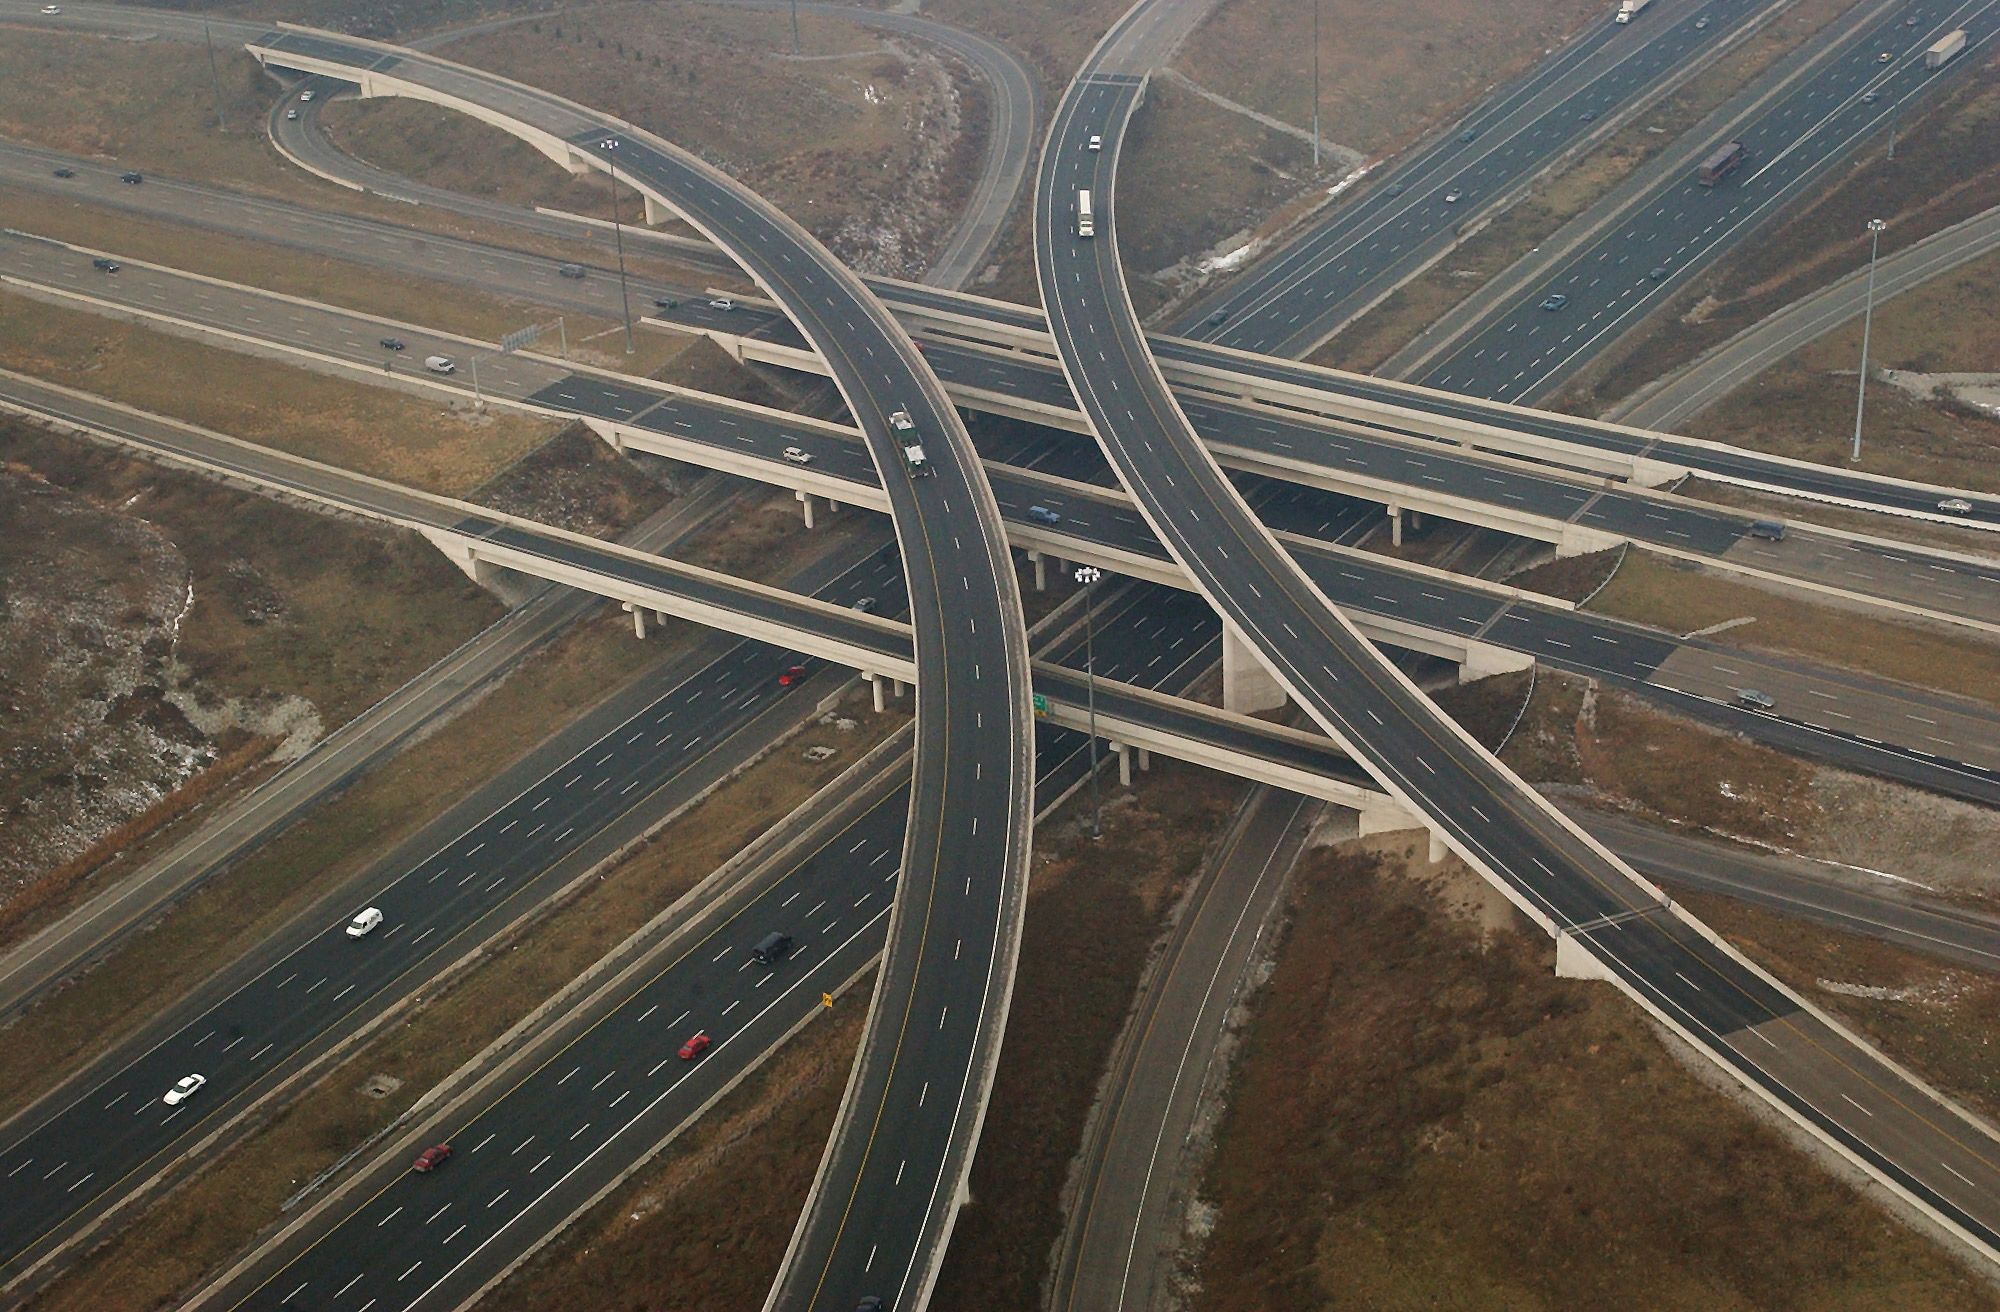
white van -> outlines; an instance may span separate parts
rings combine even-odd
[[[425,358],[424,365],[427,370],[434,373],[446,375],[454,373],[456,369],[455,361],[451,357],[440,355],[432,355]]]
[[[384,917],[383,913],[379,908],[369,907],[356,914],[346,927],[346,935],[351,938],[361,938],[372,932],[382,924]]]

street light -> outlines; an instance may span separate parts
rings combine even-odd
[[[615,158],[621,140],[615,137],[607,137],[599,140],[598,147],[605,152],[610,166],[614,236],[618,266],[625,335],[625,348],[628,355],[635,352],[626,270],[623,254]]]
[[[1871,236],[1871,250],[1864,306],[1864,331],[1857,394],[1856,416],[1850,460],[1857,463],[1861,456],[1862,427],[1868,369],[1870,334],[1872,323],[1872,301],[1875,278],[1876,257],[1879,247],[1879,234],[1887,225],[1880,218],[1868,220],[1867,229]]]
[[[1087,702],[1089,742],[1089,770],[1091,787],[1092,815],[1091,838],[1097,839],[1102,837],[1098,774],[1097,737],[1095,714],[1093,585],[1101,578],[1101,569],[1086,565],[1077,567],[1074,577],[1085,589]]]
[[[1319,170],[1321,137],[1320,132],[1320,107],[1321,103],[1320,80],[1320,0],[1314,0],[1313,19],[1313,150],[1312,163],[1315,174]]]

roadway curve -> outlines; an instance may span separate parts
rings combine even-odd
[[[772,1297],[778,1307],[842,1306],[870,1293],[921,1306],[937,1270],[962,1194],[999,1049],[1019,941],[1032,810],[1032,750],[1027,647],[1011,562],[994,499],[957,413],[909,339],[875,297],[802,228],[712,167],[646,131],[533,88],[410,50],[290,28],[253,41],[250,52],[268,65],[363,82],[365,94],[411,96],[474,112],[580,167],[616,168],[628,184],[683,218],[725,251],[787,312],[828,364],[848,409],[866,435],[889,498],[905,565],[916,631],[919,731],[900,882],[870,1022],[823,1168]],[[930,455],[927,478],[907,474],[889,414],[907,408]]]
[[[1639,427],[1660,428],[1685,422],[1779,361],[1863,313],[1868,273],[1865,267],[1790,304],[1706,352],[1673,374],[1645,387],[1607,411],[1604,418]],[[1885,302],[2000,248],[2000,209],[1995,207],[1935,233],[1877,262],[1874,299]]]
[[[2000,1259],[2000,1143],[1989,1129],[1871,1050],[1735,953],[1545,802],[1433,706],[1342,617],[1283,552],[1201,444],[1151,357],[1117,261],[1115,175],[1119,147],[1152,65],[1128,55],[1125,40],[1151,6],[1143,0],[1108,33],[1056,110],[1039,172],[1035,221],[1038,275],[1063,366],[1108,457],[1169,550],[1254,655],[1277,683],[1398,800],[1429,820],[1435,840],[1455,851],[1557,940],[1559,969],[1606,979],[1787,1116],[1942,1224],[1989,1262]],[[1077,191],[1087,186],[1104,198],[1096,239],[1077,238],[1067,222]],[[1095,133],[1103,136],[1102,153],[1084,148]]]

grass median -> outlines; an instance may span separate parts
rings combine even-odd
[[[1867,617],[1698,570],[1683,569],[1641,550],[1631,550],[1614,576],[1586,609],[1680,633],[1692,632],[1733,619],[1753,616],[1755,621],[1714,633],[1709,640],[1737,648],[1781,652],[2000,706],[2000,646],[1941,628]]]
[[[7,368],[282,451],[445,495],[460,495],[484,482],[553,434],[559,425],[550,420],[495,411],[477,413],[454,397],[432,399],[333,376],[0,290],[0,363]]]

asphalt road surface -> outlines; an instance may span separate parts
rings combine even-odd
[[[589,1196],[690,1118],[754,1056],[769,1050],[820,1006],[820,999],[866,968],[882,948],[908,798],[899,788],[803,854],[696,940],[684,945],[611,1013],[440,1135],[457,1149],[452,1162],[432,1176],[391,1170],[379,1191],[361,1196],[295,1247],[256,1265],[210,1302],[225,1307],[312,1307],[347,1312],[453,1307],[500,1271],[523,1248],[564,1221]],[[1210,669],[1217,656],[1220,629],[1198,599],[1141,589],[1103,606],[1095,644],[1100,674],[1126,668],[1145,686],[1178,690]],[[1045,802],[1075,785],[1088,750],[1084,736],[1043,726],[1037,732],[1038,789]],[[794,937],[792,955],[770,968],[750,957],[748,948],[774,930]],[[1207,630],[1164,665],[1150,660],[1166,631],[1199,633]],[[1081,664],[1082,640],[1073,634],[1046,650],[1052,659]],[[678,1047],[697,1032],[713,1043],[699,1058],[681,1060]]]
[[[1995,0],[1912,0],[1898,4],[1732,133],[1749,150],[1746,164],[1715,186],[1703,186],[1691,172],[1666,179],[1632,203],[1622,221],[1599,230],[1531,291],[1488,315],[1422,376],[1429,387],[1506,401],[1528,402],[1547,395],[1698,271],[1740,243],[1918,100],[1982,62],[1982,52],[2000,31],[2000,3]],[[1968,49],[1940,71],[1924,66],[1925,48],[1956,28],[1968,32]]]
[[[1607,418],[1642,427],[1660,429],[1686,421],[1809,343],[1862,315],[1869,274],[1865,266],[1777,311],[1656,384],[1647,386],[1608,413]],[[2000,248],[2000,209],[1991,209],[1880,258],[1875,269],[1874,301],[1882,304]]]
[[[1657,7],[1626,26],[1609,22],[1610,6],[1579,35],[1514,83],[1487,96],[1464,118],[1369,183],[1368,190],[1180,316],[1174,330],[1185,337],[1276,356],[1305,356],[1336,329],[1454,245],[1474,217],[1518,190],[1565,153],[1607,132],[1621,111],[1701,64],[1735,32],[1756,22],[1771,5],[1714,1],[1693,6]]]
[[[1038,177],[1035,246],[1042,291],[1063,363],[1106,453],[1167,545],[1291,694],[1392,792],[1429,817],[1440,837],[1554,933],[1575,943],[1625,991],[1732,1073],[1952,1224],[1989,1260],[2000,1248],[2000,1156],[1986,1130],[1961,1119],[1931,1091],[1889,1068],[1672,909],[1643,881],[1544,804],[1437,712],[1407,680],[1380,659],[1279,550],[1200,443],[1151,361],[1116,262],[1114,176],[1119,144],[1143,83],[1116,62],[1116,27],[1058,106]],[[1097,238],[1079,238],[1071,228],[1070,205],[1086,186],[1102,199]],[[1103,152],[1083,148],[1090,134],[1103,134]]]
[[[1847,766],[1979,801],[2000,793],[2000,738],[1989,710],[1846,673],[1733,650],[1726,661],[1679,661],[1664,675],[1661,667],[1680,644],[1668,634],[1524,602],[1508,603],[1488,591],[1399,569],[1392,563],[1316,549],[1310,541],[1290,541],[1289,550],[1329,598],[1354,613],[1375,614],[1524,652],[1558,668],[1707,698],[1719,718],[1741,733]],[[0,270],[227,332],[305,348],[360,365],[440,352],[480,366],[480,385],[489,396],[508,396],[559,411],[615,419],[674,438],[762,458],[785,485],[784,450],[804,451],[817,471],[880,487],[872,459],[858,443],[788,419],[659,389],[642,381],[572,373],[529,356],[476,354],[461,340],[399,328],[406,351],[382,352],[379,323],[329,307],[294,303],[135,264],[111,276],[91,268],[87,255],[52,243],[0,240]],[[989,463],[988,477],[1003,518],[1014,530],[1081,540],[1166,564],[1170,557],[1133,506],[1083,498],[1022,476],[1017,469]],[[1248,479],[1266,524],[1315,538],[1357,513],[1357,504],[1312,487]],[[1106,483],[1115,481],[1094,446],[1067,432],[1038,429],[1011,451],[1050,472]],[[1258,415],[1194,404],[1189,413],[1235,435],[1230,447],[1281,457],[1316,433]],[[1450,466],[1386,442],[1380,445],[1414,479]],[[1744,686],[1785,695],[1771,715],[1729,705]],[[962,353],[934,345],[928,354],[947,381],[962,375]],[[1837,581],[1849,581],[1846,561],[1860,549],[1837,547],[1817,565]],[[1803,538],[1784,545],[1742,542],[1736,550],[1798,551]],[[1925,586],[1952,591],[1948,576],[1924,564]],[[570,551],[568,560],[595,569],[605,564]],[[470,368],[444,381],[463,388]],[[1060,517],[1054,526],[1032,513],[1035,508]]]

